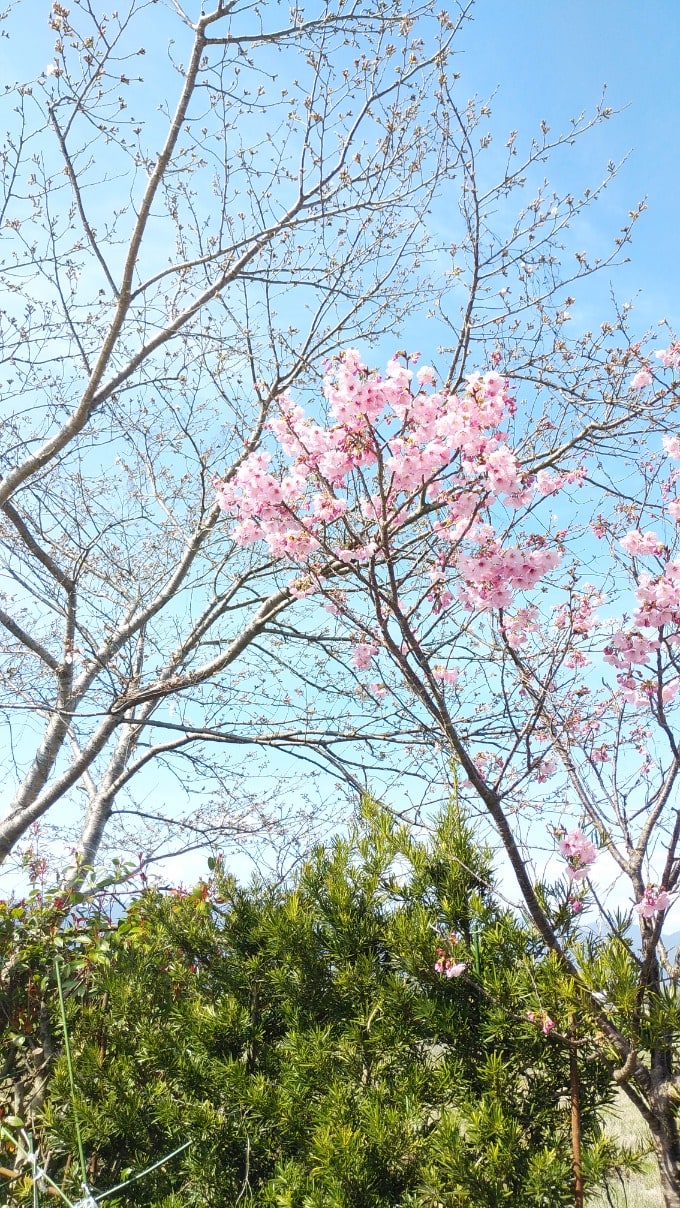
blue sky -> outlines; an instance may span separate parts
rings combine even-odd
[[[676,149],[680,50],[680,5],[677,0],[656,0],[644,5],[637,0],[571,0],[567,5],[543,0],[478,0],[473,17],[458,41],[455,68],[461,72],[460,97],[495,95],[491,126],[498,140],[515,128],[528,140],[543,117],[555,131],[567,127],[572,116],[595,109],[606,83],[608,104],[621,113],[592,133],[546,171],[562,188],[578,191],[586,185],[594,186],[602,179],[609,159],[620,160],[631,152],[615,183],[588,216],[589,234],[597,243],[613,236],[641,197],[647,196],[648,209],[636,229],[630,266],[580,287],[579,303],[605,309],[610,279],[620,300],[634,298],[636,325],[640,331],[665,316],[674,327],[680,327],[676,282],[680,275],[680,225],[677,219],[678,170]],[[35,77],[51,59],[52,36],[47,26],[48,0],[25,0],[19,9],[31,35],[22,43],[0,44],[0,71],[4,80]],[[149,10],[149,19],[163,16],[161,6]],[[433,354],[424,337],[422,345],[426,360]],[[165,39],[161,20],[153,35]],[[94,0],[94,10],[107,8],[102,0]],[[188,8],[198,11],[198,0],[188,0]],[[419,345],[416,332],[408,346]]]
[[[680,276],[680,165],[677,146],[680,90],[680,6],[676,0],[567,0],[479,0],[460,45],[465,47],[458,66],[469,92],[489,95],[497,88],[492,117],[497,132],[515,127],[526,135],[544,117],[554,129],[565,126],[572,115],[595,108],[606,83],[608,104],[621,112],[575,147],[566,169],[578,184],[599,179],[608,160],[629,157],[594,218],[598,227],[615,232],[631,207],[645,195],[649,208],[636,229],[629,267],[615,279],[617,287],[627,298],[640,291],[635,307],[643,327],[665,316],[673,326],[678,322],[677,282]]]

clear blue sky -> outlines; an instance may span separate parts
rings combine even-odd
[[[574,149],[568,171],[576,177],[573,187],[599,179],[609,157],[618,160],[631,153],[616,183],[593,218],[598,228],[615,232],[630,207],[646,194],[649,208],[636,229],[631,265],[615,282],[622,295],[629,297],[640,290],[635,310],[643,326],[665,316],[676,327],[680,325],[680,161],[678,153],[680,106],[680,0],[518,0],[477,0],[473,19],[458,45],[465,48],[458,65],[469,93],[489,94],[498,89],[493,107],[493,125],[499,134],[506,126],[527,134],[542,117],[556,130],[581,110],[593,110],[606,83],[608,103],[622,112]]]

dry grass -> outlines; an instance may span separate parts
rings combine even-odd
[[[623,1185],[616,1180],[610,1186],[608,1195],[602,1192],[587,1198],[588,1208],[623,1208],[664,1208],[656,1163],[653,1155],[645,1159],[643,1170],[624,1177]],[[630,1148],[645,1150],[650,1146],[649,1131],[623,1093],[619,1093],[609,1115],[608,1130],[617,1141]]]

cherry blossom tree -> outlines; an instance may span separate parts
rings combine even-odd
[[[9,810],[0,828],[2,856],[39,820],[54,820],[90,865],[116,805],[117,841],[130,850],[164,850],[271,829],[284,821],[286,793],[249,789],[247,776],[267,771],[267,751],[301,749],[334,768],[333,741],[357,728],[354,718],[316,717],[276,662],[277,635],[263,637],[289,603],[288,593],[270,593],[267,567],[240,552],[219,521],[211,476],[257,447],[273,400],[352,333],[373,339],[396,323],[428,281],[424,213],[460,157],[460,140],[448,121],[439,82],[466,3],[449,18],[423,3],[405,19],[398,4],[320,3],[307,14],[276,3],[261,11],[221,0],[208,7],[130,0],[107,18],[100,5],[76,2],[70,6],[41,4],[33,17],[52,27],[53,57],[4,96],[2,314],[4,420],[0,501],[4,566],[0,622],[3,626],[2,709],[11,737],[4,768]],[[25,10],[19,6],[3,30],[25,47]],[[160,795],[148,776],[153,764],[172,770]],[[259,765],[239,757],[248,750],[266,753]],[[296,801],[306,830],[314,821]]]
[[[680,822],[676,786],[680,762],[680,554],[678,536],[680,439],[674,429],[680,341],[654,352],[637,343],[611,355],[607,372],[627,384],[602,398],[591,423],[609,438],[592,442],[573,415],[546,396],[541,423],[532,418],[528,443],[524,400],[503,373],[501,349],[490,357],[495,368],[438,384],[434,369],[400,352],[379,375],[351,348],[329,365],[323,386],[325,418],[315,420],[289,394],[281,397],[268,426],[273,450],[253,452],[216,490],[236,543],[265,548],[288,579],[288,590],[328,611],[327,644],[349,645],[368,711],[396,710],[411,729],[415,721],[451,755],[452,785],[492,822],[515,876],[525,911],[555,959],[556,980],[571,1006],[560,1017],[549,999],[528,1003],[528,1018],[567,1037],[586,1019],[618,1083],[650,1127],[666,1205],[680,1205],[678,959],[663,938],[680,888]],[[646,411],[647,438],[613,439]],[[463,953],[457,955],[435,965],[445,975],[465,967]],[[600,940],[582,927],[596,913]]]
[[[452,384],[502,343],[506,365],[534,392],[536,422],[525,427],[526,458],[550,460],[564,442],[601,447],[645,424],[649,406],[630,407],[602,331],[567,340],[567,310],[573,285],[622,258],[636,210],[608,249],[581,250],[578,219],[611,179],[613,165],[579,192],[553,193],[545,183],[545,163],[611,114],[604,104],[555,135],[544,121],[534,138],[506,137],[499,157],[489,131],[490,109],[461,90],[449,53],[471,11],[467,2],[444,14],[436,6],[329,2],[293,9],[218,0],[206,6],[128,0],[108,17],[96,3],[36,8],[34,38],[25,38],[25,5],[11,6],[3,27],[23,77],[3,95],[6,134],[2,154],[2,477],[0,484],[2,555],[0,706],[9,736],[2,763],[8,810],[0,826],[0,857],[8,856],[36,825],[75,850],[80,871],[92,865],[103,842],[144,857],[276,830],[283,848],[339,816],[338,782],[363,789],[377,770],[418,784],[436,756],[419,718],[386,699],[375,716],[358,690],[375,643],[330,642],[316,602],[301,600],[269,547],[235,540],[214,499],[213,476],[229,482],[259,449],[285,391],[312,387],[324,358],[352,341],[373,342],[425,305],[440,325]],[[298,758],[326,779],[304,800],[293,767]],[[561,398],[561,420],[542,418],[541,390]],[[48,52],[41,47],[41,20],[51,28]],[[593,405],[606,392],[610,402],[593,418]],[[446,199],[445,237],[437,204]]]
[[[676,810],[679,603],[674,395],[679,346],[664,333],[659,357],[631,331],[626,307],[572,336],[574,300],[593,273],[624,258],[637,206],[607,249],[584,250],[578,221],[613,176],[557,193],[545,182],[546,162],[611,114],[605,104],[556,135],[544,121],[534,138],[491,136],[489,107],[463,94],[449,54],[471,5],[443,14],[430,4],[321,2],[306,9],[213,0],[212,8],[130,0],[109,17],[87,0],[40,7],[54,44],[26,76],[6,92],[2,176],[2,550],[0,704],[9,736],[2,765],[9,798],[0,830],[0,857],[8,856],[38,822],[76,848],[76,881],[94,861],[107,834],[115,847],[151,854],[277,827],[295,844],[290,803],[307,831],[325,822],[318,798],[300,803],[299,781],[273,789],[288,756],[331,771],[327,806],[338,817],[337,778],[359,789],[381,775],[450,782],[496,828],[530,916],[572,997],[574,1019],[589,1020],[616,1078],[652,1129],[667,1204],[680,1204],[675,1036],[677,964],[665,940],[678,890],[680,817]],[[436,371],[397,354],[382,377],[365,367],[366,347],[420,313],[424,300],[442,345]],[[547,1000],[526,1005],[547,1036],[570,1037],[572,1023]],[[315,388],[324,358],[362,342],[329,365],[320,402]],[[596,909],[605,931],[597,944],[582,925]],[[19,25],[18,71],[35,50]],[[21,4],[7,14],[3,32],[16,39]]]

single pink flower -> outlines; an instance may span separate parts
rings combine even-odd
[[[446,972],[447,978],[458,977],[466,970],[466,963],[464,962],[455,963],[455,964],[449,962]]]
[[[646,366],[637,372],[632,379],[630,384],[632,389],[638,389],[645,388],[652,384],[652,375],[649,369]]]
[[[657,887],[651,883],[647,887],[641,899],[635,906],[640,918],[650,919],[656,914],[664,912],[671,905],[671,898],[663,886]]]

